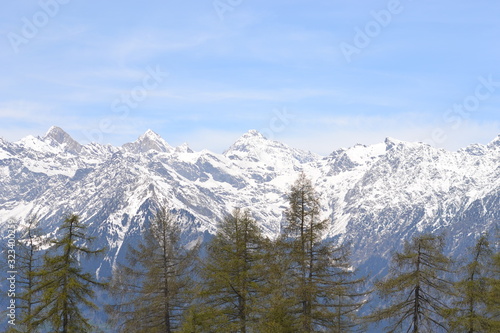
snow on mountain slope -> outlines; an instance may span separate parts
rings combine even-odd
[[[134,142],[118,147],[91,144],[82,146],[61,129],[53,126],[43,138],[28,137],[12,144],[0,139],[0,224],[11,218],[21,220],[34,213],[38,214],[47,233],[53,232],[65,214],[73,212],[81,215],[100,246],[108,246],[108,253],[103,263],[95,263],[95,270],[106,276],[114,263],[122,257],[128,244],[133,244],[156,208],[163,204],[177,211],[186,243],[215,232],[218,221],[236,207],[249,208],[268,237],[275,237],[281,229],[288,190],[301,171],[312,177],[321,198],[324,217],[331,220],[329,232],[324,236],[353,243],[353,259],[361,266],[385,257],[405,239],[419,231],[446,231],[453,234],[452,249],[458,249],[471,242],[474,235],[499,225],[500,169],[500,136],[487,145],[472,145],[456,152],[441,150],[422,143],[409,143],[389,138],[383,143],[370,146],[357,145],[347,149],[340,149],[325,157],[291,148],[279,142],[268,140],[257,131],[248,131],[223,154],[215,154],[208,151],[194,152],[186,145],[174,148],[153,131],[148,131]]]
[[[151,150],[159,152],[170,152],[174,149],[156,133],[150,130],[149,130],[141,136],[134,142],[123,145],[123,147],[126,151],[138,154],[142,153],[146,153]]]

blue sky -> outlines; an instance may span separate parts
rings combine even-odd
[[[134,140],[149,128],[175,146],[187,141],[194,150],[209,149],[220,153],[248,129],[257,129],[269,137],[296,147],[326,155],[340,147],[381,142],[388,136],[409,141],[419,141],[454,150],[474,142],[487,143],[500,133],[500,2],[493,0],[472,1],[398,0],[375,1],[211,0],[92,1],[74,0],[27,0],[3,2],[0,18],[0,136],[12,142],[29,134],[43,135],[52,124],[62,127],[81,143],[96,141],[118,145]]]

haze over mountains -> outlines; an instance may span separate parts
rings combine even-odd
[[[10,142],[0,139],[0,222],[3,229],[9,217],[21,221],[33,214],[39,215],[44,233],[53,234],[63,217],[69,213],[78,213],[96,239],[96,247],[106,246],[108,251],[103,261],[89,263],[100,275],[109,276],[111,266],[124,255],[127,244],[133,244],[156,208],[163,204],[178,213],[186,244],[215,233],[217,222],[236,207],[249,208],[265,234],[272,238],[278,234],[284,219],[283,212],[287,205],[286,194],[299,174],[304,171],[312,180],[321,198],[323,217],[330,220],[330,228],[325,236],[353,244],[353,264],[380,272],[393,250],[401,246],[404,240],[419,232],[445,232],[449,240],[449,254],[458,255],[482,232],[495,230],[500,224],[500,135],[486,145],[473,144],[456,152],[434,148],[426,144],[405,142],[390,138],[381,143],[370,146],[359,145],[334,151],[327,157],[289,147],[279,142],[269,140],[256,131],[247,132],[221,155],[208,151],[194,152],[186,145],[173,147],[150,129],[134,142],[118,147],[96,144],[81,145],[59,127],[53,127],[42,137],[29,136],[17,142]]]

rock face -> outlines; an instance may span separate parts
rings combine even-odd
[[[100,275],[109,275],[112,265],[123,256],[127,244],[133,244],[158,205],[166,205],[177,212],[186,243],[215,233],[217,222],[236,207],[249,208],[268,238],[279,234],[286,205],[286,194],[300,172],[305,172],[312,179],[321,197],[324,218],[331,220],[330,229],[325,236],[339,241],[352,243],[354,264],[371,269],[373,274],[383,272],[384,264],[393,250],[401,246],[404,240],[419,232],[447,232],[450,253],[457,254],[472,243],[479,233],[497,228],[500,223],[500,135],[488,145],[472,145],[456,152],[437,149],[425,144],[404,142],[389,138],[383,143],[370,146],[357,145],[347,149],[340,149],[325,157],[291,148],[279,142],[268,140],[255,130],[247,132],[222,155],[206,151],[194,152],[185,144],[176,148],[170,146],[156,133],[148,131],[135,142],[116,147],[95,144],[81,145],[60,128],[54,127],[43,137],[28,137],[13,143],[0,139],[0,228],[5,228],[5,222],[11,218],[21,221],[31,214],[39,214],[45,234],[52,234],[65,214],[78,213],[96,239],[96,246],[106,246],[108,251],[104,261],[89,263]]]
[[[54,146],[61,145],[65,150],[75,154],[81,153],[82,147],[79,143],[72,139],[70,135],[60,128],[53,125],[49,130],[45,136],[44,135],[43,141],[50,143]]]

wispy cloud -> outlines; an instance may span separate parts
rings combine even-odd
[[[188,100],[192,100],[198,102],[212,102],[234,100],[238,100],[243,102],[248,100],[259,101],[292,101],[321,96],[334,96],[339,94],[335,90],[317,89],[305,89],[271,89],[267,90],[247,89],[241,89],[237,90],[233,89],[224,90],[224,89],[212,91],[200,89],[198,90],[177,90],[179,91],[166,90],[153,92],[151,96]]]

